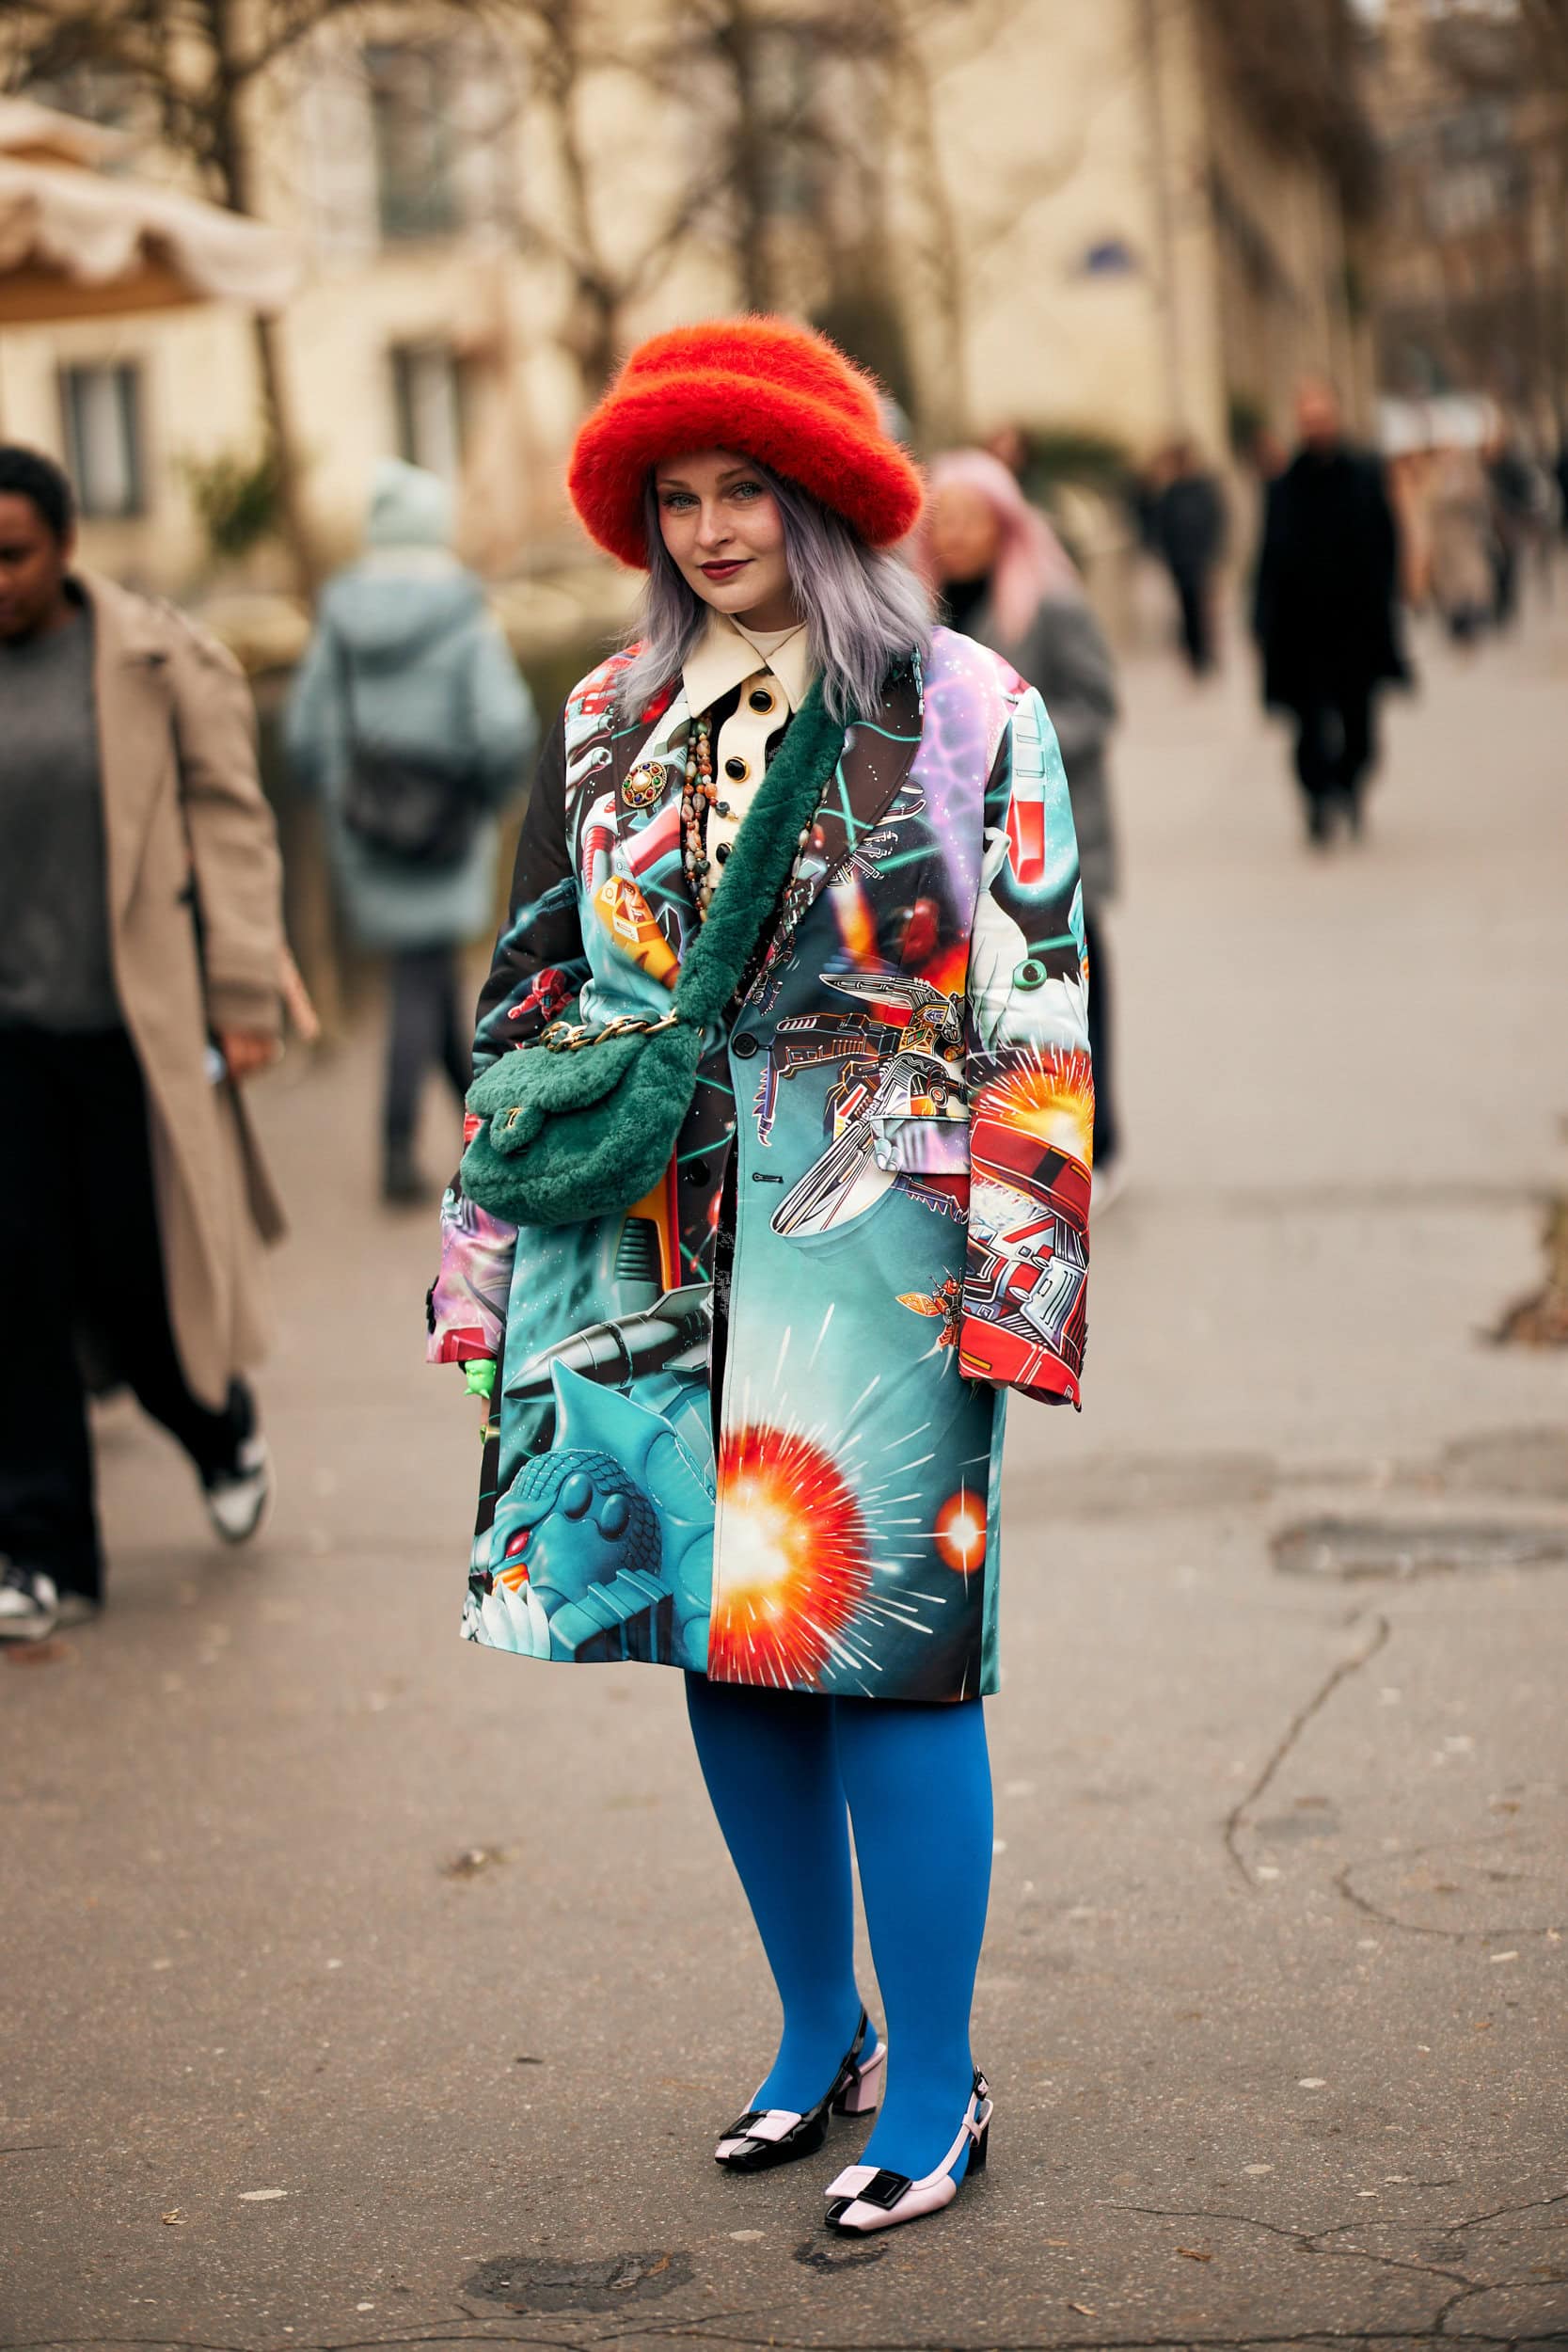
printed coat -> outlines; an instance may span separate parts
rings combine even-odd
[[[704,1055],[696,1098],[664,1184],[623,1215],[548,1231],[516,1231],[449,1191],[441,1273],[431,1297],[434,1359],[497,1359],[464,1630],[490,1647],[562,1660],[641,1659],[703,1670],[716,1679],[847,1695],[957,1700],[996,1688],[999,1471],[1006,1389],[1077,1405],[1085,1339],[1092,1094],[1081,890],[1067,780],[1044,705],[1003,660],[962,636],[939,629],[927,662],[891,676],[878,709],[854,726],[752,979]],[[520,848],[514,906],[481,1000],[475,1056],[481,1067],[537,1033],[573,996],[585,1021],[661,1010],[697,922],[679,854],[680,786],[690,717],[683,691],[629,726],[615,712],[618,656],[576,689],[543,759]]]

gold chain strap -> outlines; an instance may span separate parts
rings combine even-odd
[[[540,1041],[547,1051],[554,1053],[578,1050],[616,1037],[633,1034],[656,1034],[679,1024],[679,1013],[673,1010],[657,1019],[618,1015],[595,1032],[584,1025],[571,1025],[560,1021],[545,1030]]]

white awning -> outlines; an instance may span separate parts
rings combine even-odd
[[[114,153],[121,144],[115,136],[24,101],[0,102],[0,324],[8,326],[223,299],[266,314],[281,310],[298,282],[299,261],[289,241],[275,230],[197,199],[143,181],[89,167],[89,159]]]

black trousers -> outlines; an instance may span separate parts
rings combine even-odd
[[[1088,1032],[1094,1074],[1095,1101],[1093,1130],[1094,1164],[1104,1168],[1117,1157],[1120,1140],[1113,1077],[1113,1000],[1108,945],[1103,930],[1085,902],[1085,935],[1089,962]]]
[[[1297,774],[1309,804],[1339,798],[1355,800],[1376,755],[1373,699],[1369,689],[1344,691],[1331,698],[1324,695],[1299,709],[1295,756]]]
[[[226,1411],[213,1412],[191,1394],[180,1365],[167,1311],[141,1073],[129,1040],[120,1031],[78,1038],[0,1030],[0,1282],[8,1326],[0,1354],[0,1554],[22,1565],[47,1569],[60,1587],[102,1598],[103,1575],[79,1333],[87,1327],[145,1410],[181,1442],[203,1481],[233,1466],[238,1446],[254,1424],[254,1406],[244,1383],[233,1383]]]
[[[471,1080],[470,1049],[459,1008],[459,953],[454,943],[396,952],[391,959],[389,977],[390,1013],[386,1071],[384,1134],[388,1152],[405,1151],[412,1143],[424,1080],[432,1067],[440,1067],[462,1103]]]
[[[1208,568],[1171,564],[1170,570],[1179,603],[1182,649],[1194,675],[1204,675],[1212,669],[1214,661],[1213,622]]]

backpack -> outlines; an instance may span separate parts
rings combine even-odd
[[[461,755],[413,752],[360,728],[356,712],[352,657],[341,640],[334,640],[346,715],[346,770],[339,813],[347,831],[370,852],[389,865],[430,871],[445,871],[461,864],[470,849],[482,810],[467,781],[467,764]]]

